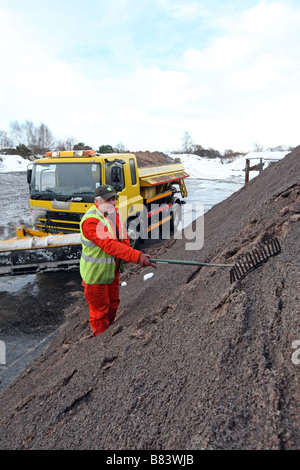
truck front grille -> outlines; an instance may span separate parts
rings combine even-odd
[[[69,233],[80,232],[80,226],[79,228],[80,221],[84,214],[77,213],[73,213],[54,211],[47,211],[47,218],[38,217],[35,224],[36,227],[45,231],[49,233],[59,233],[57,232]]]

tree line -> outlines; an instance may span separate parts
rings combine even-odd
[[[89,150],[93,148],[82,142],[76,142],[74,138],[70,137],[64,140],[57,140],[53,135],[48,126],[42,123],[36,127],[32,121],[27,120],[21,124],[17,120],[10,122],[9,129],[9,133],[0,129],[0,149],[2,154],[17,154],[27,158],[43,155],[48,151],[83,150]],[[193,139],[186,130],[183,135],[181,149],[171,152],[174,154],[194,154],[201,157],[212,158],[234,158],[245,153],[227,149],[222,153],[211,147],[205,148],[198,144],[194,144]],[[100,145],[97,151],[99,153],[120,153],[128,151],[121,142],[114,147],[110,145]],[[265,149],[270,151],[284,150],[291,151],[294,147],[281,146]],[[264,148],[260,144],[254,144],[254,151],[263,151]]]
[[[212,158],[220,158],[231,159],[236,157],[240,155],[245,155],[245,152],[240,152],[229,149],[226,150],[222,153],[215,149],[210,147],[209,148],[205,148],[200,145],[194,143],[192,138],[190,134],[186,130],[183,135],[182,142],[182,148],[172,153],[177,154],[193,154],[201,157]],[[270,147],[265,149],[262,145],[258,144],[254,144],[254,151],[261,152],[265,150],[270,151],[292,151],[294,147],[281,145],[274,147]]]
[[[82,142],[76,142],[75,138],[70,137],[64,140],[57,140],[53,135],[48,126],[43,123],[37,126],[34,125],[32,121],[25,120],[22,124],[17,121],[12,121],[9,125],[9,133],[0,129],[0,145],[1,153],[6,154],[18,154],[25,158],[34,157],[38,155],[43,155],[48,151],[82,150],[89,150],[93,148]],[[119,153],[126,151],[126,150],[123,144],[119,143],[115,148],[110,145],[100,145],[98,151],[100,153],[110,153],[114,152]]]

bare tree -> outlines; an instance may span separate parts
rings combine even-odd
[[[33,155],[43,154],[53,146],[55,141],[51,132],[49,128],[43,123],[42,123],[37,127],[34,126],[33,122],[28,120],[23,123],[19,123],[18,121],[14,121],[10,123],[10,132],[12,136],[14,141],[19,145],[25,145],[32,151]]]
[[[264,151],[264,147],[260,144],[256,143],[254,145],[254,151],[257,152],[262,152]]]
[[[48,127],[43,123],[41,123],[39,127],[39,128],[36,129],[37,139],[38,146],[37,147],[38,152],[41,154],[45,153],[45,152],[53,147],[54,143],[54,139],[52,134]]]
[[[183,137],[182,141],[183,139],[182,152],[185,153],[191,153],[193,148],[193,143],[192,139],[190,135],[187,131],[185,131]]]
[[[0,130],[0,148],[8,148],[13,146],[13,143],[11,139],[10,139],[5,131]]]
[[[30,121],[26,120],[22,125],[24,130],[23,131],[23,135],[25,136],[25,140],[21,143],[28,145],[26,146],[30,147],[33,145],[37,146],[36,145],[36,130],[32,121]]]
[[[116,145],[115,149],[118,153],[122,153],[126,152],[126,149],[123,143],[121,142],[120,142]]]
[[[63,151],[73,150],[73,148],[75,144],[75,139],[70,137],[65,140],[58,140],[54,146],[56,150]]]
[[[26,144],[27,142],[27,136],[26,134],[24,125],[19,123],[18,121],[12,121],[9,126],[10,130],[10,135],[11,135],[14,142],[14,144]]]
[[[65,142],[66,148],[66,150],[73,150],[75,143],[75,139],[72,137],[68,137],[70,138],[67,138]]]

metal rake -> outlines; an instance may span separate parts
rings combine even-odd
[[[248,274],[260,266],[268,260],[272,256],[278,255],[281,251],[281,247],[279,242],[277,238],[272,238],[267,241],[263,243],[261,243],[255,248],[249,252],[242,254],[230,271],[230,282],[232,283],[237,280],[241,280]]]
[[[238,280],[242,280],[249,273],[263,264],[272,256],[278,255],[281,251],[280,243],[277,238],[271,238],[267,242],[261,243],[255,248],[249,252],[245,253],[240,256],[235,264],[219,264],[182,260],[156,259],[150,258],[149,261],[156,263],[178,264],[183,265],[205,266],[212,267],[221,267],[230,268],[230,282],[232,283]]]

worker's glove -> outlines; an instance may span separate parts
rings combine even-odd
[[[144,267],[145,267],[149,266],[156,267],[156,263],[149,261],[150,256],[142,253],[141,254],[139,258],[138,264]]]

